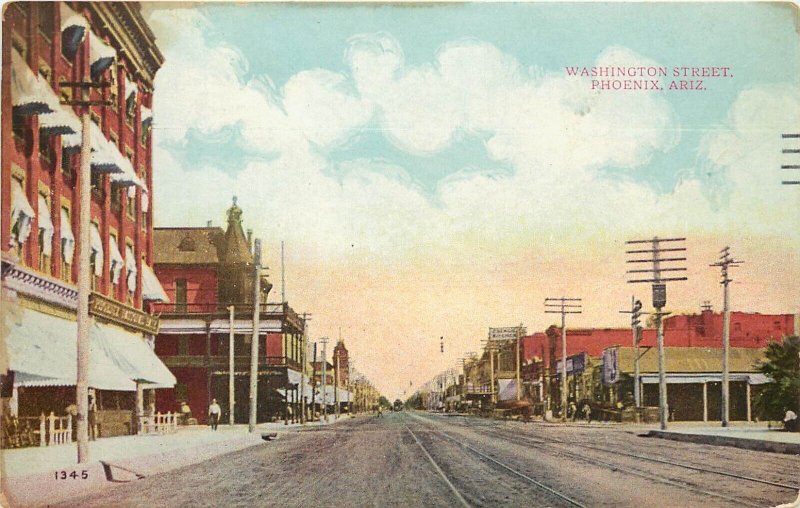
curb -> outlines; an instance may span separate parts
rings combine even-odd
[[[655,430],[650,430],[645,436],[678,441],[712,445],[734,447],[743,449],[775,453],[795,455],[800,455],[800,444],[768,441],[744,438],[725,436],[681,433]]]

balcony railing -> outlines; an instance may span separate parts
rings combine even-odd
[[[229,316],[229,311],[228,307],[233,305],[236,319],[248,319],[252,317],[253,309],[253,303],[187,303],[175,302],[165,303],[161,302],[152,304],[152,312],[167,317],[171,315],[183,315],[212,316],[216,317]],[[292,308],[284,301],[283,303],[262,303],[258,305],[260,317],[265,318],[285,318],[288,322],[302,329],[302,320]]]
[[[195,367],[200,368],[207,367],[214,370],[227,371],[229,366],[229,357],[226,355],[214,355],[210,356],[200,355],[175,355],[160,357],[167,367]],[[287,367],[299,371],[301,370],[300,363],[293,359],[282,356],[259,356],[259,370],[275,367]],[[246,355],[234,355],[234,371],[241,372],[250,370],[250,354]]]

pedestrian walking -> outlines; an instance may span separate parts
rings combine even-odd
[[[787,409],[784,418],[784,422],[785,430],[789,432],[796,432],[798,429],[798,417],[796,413],[790,409]]]
[[[209,407],[209,417],[210,423],[212,430],[216,431],[221,413],[221,408],[217,403],[216,399],[212,399],[212,402]]]
[[[584,404],[583,408],[583,412],[584,416],[587,421],[587,423],[591,423],[592,415],[591,407],[589,403],[588,402]]]

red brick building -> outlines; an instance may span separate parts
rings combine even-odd
[[[525,378],[529,393],[540,399],[549,393],[551,400],[560,400],[557,368],[561,359],[561,329],[552,325],[543,333],[538,333],[522,338],[522,349]],[[686,348],[721,349],[722,345],[722,314],[707,309],[698,314],[668,316],[664,321],[664,342],[666,348],[681,348],[682,354],[686,355]],[[767,314],[731,312],[730,340],[732,348],[763,349],[769,342],[792,334],[795,328],[795,316],[791,314]],[[615,346],[632,347],[633,343],[631,328],[567,328],[567,344],[568,370],[571,364],[570,359],[585,354],[585,361],[580,363],[580,372],[568,372],[568,382],[573,383],[574,375],[582,375],[590,369],[591,365],[599,365],[604,350]],[[657,342],[655,328],[643,329],[640,344],[643,351],[656,348]],[[737,403],[741,410],[735,416],[742,417],[750,412],[744,410],[750,397],[749,387],[742,384],[734,387],[742,400]],[[649,385],[642,387],[646,402],[652,402],[654,386]],[[719,384],[709,383],[712,398],[719,398]],[[571,390],[576,389],[571,383]]]
[[[90,383],[105,435],[131,431],[130,410],[143,405],[143,389],[171,385],[175,380],[148,347],[158,327],[158,319],[147,312],[148,303],[165,297],[152,272],[152,142],[150,131],[154,75],[164,61],[137,3],[20,2],[7,5],[3,12],[2,89],[2,163],[0,204],[5,353],[3,394],[13,414],[24,417],[52,411],[63,415],[64,406],[75,401],[75,310],[77,303],[76,258],[80,249],[91,249],[92,277],[91,313],[94,317]],[[92,89],[90,99],[111,101],[109,106],[91,106],[91,171],[90,224],[79,224],[79,181],[81,126],[76,110],[59,102],[72,96],[72,88],[60,85],[66,81],[107,82],[110,86]],[[90,245],[77,245],[82,226],[90,228]],[[144,366],[153,361],[153,370]]]
[[[176,389],[160,391],[156,406],[163,411],[178,411],[181,401],[187,401],[199,422],[206,423],[208,405],[215,397],[224,411],[222,421],[228,422],[230,333],[233,329],[235,422],[247,422],[249,412],[249,376],[252,333],[254,268],[250,231],[246,235],[242,227],[242,210],[234,203],[227,213],[227,227],[198,227],[155,228],[154,233],[155,255],[155,271],[170,299],[170,303],[157,305],[155,309],[161,316],[161,327],[156,342],[156,352],[177,377]],[[271,284],[261,275],[259,309],[259,353],[258,420],[288,419],[300,415],[301,353],[304,322],[286,303],[266,303]],[[233,325],[231,325],[231,305],[233,309]]]

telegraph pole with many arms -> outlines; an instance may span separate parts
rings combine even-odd
[[[720,252],[720,256],[719,261],[708,266],[721,268],[721,283],[723,286],[723,343],[722,366],[722,393],[721,416],[721,425],[726,428],[729,424],[730,410],[729,354],[730,344],[730,319],[729,296],[729,285],[732,280],[729,276],[728,269],[734,267],[739,266],[743,261],[735,260],[730,256],[730,247],[726,246]]]
[[[628,250],[625,254],[634,255],[633,259],[628,259],[626,263],[643,263],[650,264],[651,268],[627,270],[629,276],[638,277],[630,274],[644,274],[649,277],[642,279],[632,279],[626,282],[631,283],[652,283],[653,306],[656,310],[655,315],[655,322],[657,330],[657,338],[659,362],[659,417],[661,430],[666,430],[668,417],[667,390],[665,367],[664,336],[662,318],[669,313],[662,312],[666,302],[666,281],[684,281],[688,278],[684,276],[674,277],[663,277],[662,272],[685,272],[687,268],[673,266],[663,267],[663,263],[681,262],[686,261],[686,257],[662,257],[661,254],[668,252],[686,252],[686,247],[663,247],[662,243],[669,243],[674,246],[676,242],[683,242],[686,238],[661,238],[655,237],[651,239],[626,241],[626,244],[650,244],[651,249],[642,249]]]

